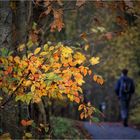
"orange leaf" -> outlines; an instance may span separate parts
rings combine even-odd
[[[85,113],[83,111],[80,115],[80,118],[83,119],[85,115]]]
[[[66,63],[63,64],[64,67],[68,67],[69,65]]]
[[[97,81],[97,75],[94,75],[93,78],[94,81]]]
[[[94,75],[93,78],[94,81],[101,85],[103,85],[104,81],[102,77],[98,75]]]
[[[83,109],[84,108],[84,104],[81,104],[78,109],[79,111]]]
[[[77,97],[76,96],[74,100],[76,103],[80,103],[80,99]]]
[[[88,74],[91,75],[92,71],[90,70],[89,69]]]
[[[27,126],[26,120],[21,120],[21,125],[23,126]]]
[[[7,70],[8,73],[11,73],[13,69],[10,65]]]
[[[4,74],[7,75],[9,74],[8,71],[4,71]]]
[[[88,75],[87,74],[87,69],[84,69],[83,72],[84,76]]]
[[[32,124],[33,122],[33,120],[23,120],[25,119],[21,120],[21,125],[24,126],[28,126]]]
[[[100,77],[97,81],[98,84],[102,85],[104,82],[105,81],[101,78]]]

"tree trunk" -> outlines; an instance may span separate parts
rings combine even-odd
[[[5,47],[3,48],[8,48],[9,50],[13,50],[12,45],[12,12],[13,12],[10,6],[10,0],[4,1],[0,1],[0,48]],[[18,135],[18,131],[19,133],[17,126],[16,128],[17,122],[15,121],[17,121],[15,117],[17,113],[17,109],[13,101],[8,104],[7,104],[3,110],[1,108],[0,113],[0,121],[1,119],[0,127],[2,131],[2,133],[4,132],[8,132],[13,136],[18,136],[15,138],[19,138]],[[3,92],[1,91],[0,91],[1,93]]]

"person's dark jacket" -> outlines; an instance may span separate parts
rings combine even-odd
[[[115,86],[115,92],[120,99],[130,99],[132,94],[135,92],[135,87],[134,83],[132,79],[128,77],[123,75],[124,76],[121,76],[119,80],[117,82]],[[124,80],[126,80],[130,82],[131,83],[130,90],[127,94],[127,97],[125,93],[124,95],[123,92],[121,90],[121,82]]]

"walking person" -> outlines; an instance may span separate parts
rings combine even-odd
[[[135,92],[135,88],[133,80],[127,76],[128,72],[128,70],[127,69],[123,69],[122,72],[122,73],[120,77],[115,86],[115,91],[117,95],[120,102],[120,110],[121,116],[123,123],[123,124],[126,128],[128,125],[128,120],[129,106],[132,94]]]

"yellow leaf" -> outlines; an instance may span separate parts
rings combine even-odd
[[[41,101],[41,98],[37,97],[34,97],[33,100],[33,102],[38,103]]]
[[[83,109],[84,108],[84,104],[81,104],[78,108],[79,111]]]
[[[99,63],[99,59],[101,58],[98,57],[93,57],[89,60],[91,64],[91,65],[95,65]]]
[[[62,55],[64,57],[69,57],[73,52],[73,50],[69,47],[61,47]]]
[[[28,56],[29,59],[33,54],[34,53],[29,53]]]
[[[68,99],[69,97],[70,101],[73,101],[74,100],[74,96],[70,94],[68,94]]]
[[[89,102],[88,101],[87,106],[91,106],[91,102]]]
[[[45,52],[48,48],[48,44],[45,44],[44,47]]]
[[[36,67],[32,66],[34,65],[29,65],[28,69],[30,70],[32,74],[35,74],[37,70]]]
[[[89,47],[89,44],[87,44],[86,46],[85,44],[84,50],[87,51]]]
[[[11,140],[11,137],[9,133],[5,133],[0,136],[0,140]]]
[[[83,93],[82,88],[80,87],[78,87],[78,91],[82,93]]]
[[[93,28],[90,30],[95,33],[99,32],[98,31],[97,29]]]
[[[105,32],[105,28],[103,27],[99,27],[101,26],[97,27],[97,29],[101,32]]]
[[[35,85],[32,85],[31,88],[31,92],[34,92],[35,90]]]
[[[77,80],[77,82],[80,86],[81,85],[86,82],[82,79],[78,79],[80,80]]]
[[[12,62],[13,60],[13,56],[8,56],[8,60]]]
[[[20,62],[20,57],[18,56],[17,55],[14,59],[15,62],[19,64]]]
[[[38,82],[36,82],[35,85],[38,89],[40,87],[40,83]]]
[[[41,123],[40,124],[41,127],[45,127],[45,125]]]
[[[33,137],[32,136],[32,134],[30,133],[25,133],[25,136],[29,138]]]
[[[50,51],[54,50],[54,46],[52,46],[49,48],[49,52]]]
[[[24,85],[28,87],[29,86],[32,84],[32,81],[28,80],[24,82]]]
[[[35,49],[34,53],[35,55],[39,53],[41,49],[40,47],[39,47]]]
[[[20,65],[21,64],[23,65],[21,66],[27,67],[28,65],[29,64],[25,61],[21,61]]]
[[[42,68],[46,73],[50,68],[50,66],[47,66],[43,65]]]
[[[29,40],[27,43],[27,45],[30,49],[33,45],[33,44],[32,40]]]
[[[23,51],[25,47],[25,44],[21,44],[17,49],[19,51]]]
[[[86,58],[82,53],[78,52],[76,52],[73,57],[75,58],[77,63],[79,64],[83,63],[86,59]]]
[[[75,73],[77,74],[74,74],[74,78],[76,82],[80,85],[81,85],[86,82],[83,80],[83,76],[79,73]]]
[[[48,52],[42,52],[41,51],[40,56],[44,56],[48,54]]]

